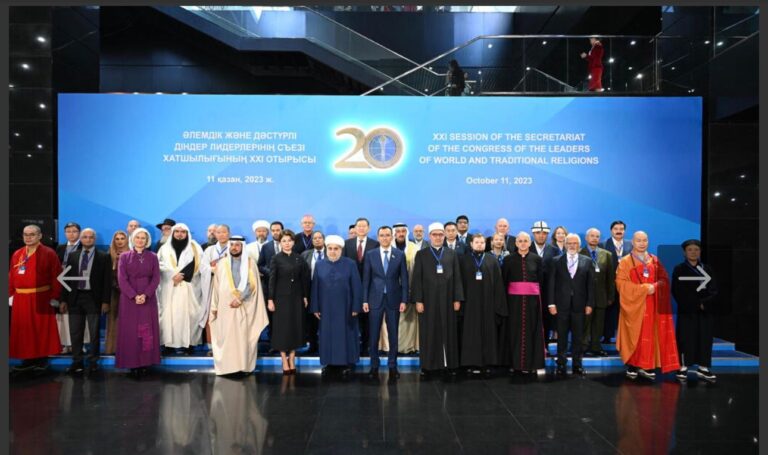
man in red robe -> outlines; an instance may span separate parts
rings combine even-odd
[[[616,276],[616,285],[621,297],[620,304],[619,325],[616,345],[623,362],[628,366],[627,377],[633,379],[640,377],[650,380],[655,380],[654,369],[659,368],[665,373],[679,369],[679,361],[670,301],[670,283],[668,274],[657,257],[648,252],[648,237],[645,232],[639,231],[634,234],[632,241],[632,253],[620,260]]]
[[[602,86],[602,80],[603,66],[602,62],[604,51],[603,46],[597,37],[590,37],[591,50],[587,53],[581,53],[581,58],[586,59],[588,64],[589,78],[588,90],[601,92],[604,90]]]
[[[40,243],[42,236],[41,229],[35,225],[28,225],[23,230],[24,247],[18,250],[12,255],[9,273],[9,293],[11,307],[10,342],[9,357],[23,360],[22,365],[15,370],[39,368],[44,369],[47,365],[47,357],[58,354],[60,350],[59,335],[55,315],[59,304],[58,300],[61,292],[61,286],[57,278],[61,271],[61,265],[55,251]]]

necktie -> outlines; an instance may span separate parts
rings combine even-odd
[[[274,244],[274,248],[276,255],[279,251],[279,246],[278,242],[273,242]]]
[[[620,257],[622,256],[623,248],[623,244],[620,243],[620,244],[616,246],[617,255]]]
[[[89,250],[83,250],[81,257],[80,272],[80,276],[85,276],[84,274],[87,269],[89,261]],[[86,281],[81,279],[78,283],[78,289],[85,289]]]
[[[322,252],[318,251],[316,253],[316,261],[322,260],[321,259],[321,253]]]
[[[384,252],[384,258],[383,267],[385,274],[386,274],[388,270],[389,260],[388,254],[389,252],[390,251],[386,250]],[[387,291],[386,285],[385,283],[384,289],[384,293],[388,292]]]
[[[594,251],[591,251],[592,260],[595,262],[597,262],[597,257],[596,250],[592,250]]]
[[[363,241],[361,240],[359,240],[357,250],[357,258],[358,262],[362,262],[363,256]]]
[[[571,277],[572,279],[575,275],[577,267],[577,256],[573,255],[574,256],[570,255],[568,257],[568,269]]]

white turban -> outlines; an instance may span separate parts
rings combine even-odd
[[[256,220],[252,225],[252,231],[254,231],[258,228],[264,228],[269,229],[270,225],[268,221],[264,220]]]
[[[345,244],[345,242],[343,238],[337,235],[330,235],[325,238],[325,244],[328,245],[337,245],[343,248]]]
[[[444,226],[443,224],[438,222],[434,222],[429,225],[428,230],[428,234],[429,234],[433,233],[431,232],[437,230],[444,231]]]

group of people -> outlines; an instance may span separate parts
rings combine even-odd
[[[189,227],[168,218],[156,226],[163,234],[153,246],[150,232],[134,220],[113,235],[107,252],[96,249],[96,232],[72,222],[65,226],[66,243],[54,250],[41,244],[41,229],[33,224],[23,229],[24,246],[13,254],[9,276],[11,315],[10,357],[23,360],[17,370],[46,368],[46,359],[71,343],[72,361],[69,373],[85,371],[84,344],[89,342],[88,371],[98,371],[100,313],[107,315],[105,354],[115,354],[116,367],[129,369],[138,378],[165,355],[181,350],[190,353],[198,344],[209,344],[216,374],[251,373],[255,368],[260,336],[267,335],[272,350],[280,353],[284,375],[296,374],[295,351],[309,343],[309,354],[318,354],[325,374],[336,369],[348,376],[361,357],[370,355],[370,377],[378,377],[381,351],[386,352],[390,379],[399,377],[397,355],[418,352],[422,376],[443,372],[454,377],[462,367],[472,374],[490,375],[497,366],[527,375],[544,369],[548,340],[557,338],[556,375],[567,375],[568,351],[573,375],[584,375],[583,355],[606,356],[602,343],[614,337],[628,377],[654,380],[656,368],[686,380],[689,366],[696,365],[698,377],[712,381],[711,362],[715,282],[702,285],[703,275],[713,276],[710,267],[701,263],[701,243],[690,239],[682,244],[685,258],[670,277],[657,257],[648,251],[648,234],[637,230],[630,241],[623,238],[626,226],[621,220],[611,224],[611,236],[603,244],[598,228],[587,229],[585,240],[560,225],[552,231],[545,221],[536,221],[529,232],[510,235],[508,220],[498,219],[494,235],[470,234],[469,219],[464,214],[453,221],[414,226],[412,241],[405,223],[378,227],[375,238],[369,237],[370,222],[362,217],[349,227],[348,238],[317,232],[313,215],[301,218],[301,232],[294,233],[278,221],[257,220],[252,227],[255,241],[248,243],[224,224],[210,225],[203,245],[193,239]],[[672,316],[671,294],[677,302],[677,331]],[[65,269],[64,289],[56,277]],[[616,309],[618,328],[610,318]]]

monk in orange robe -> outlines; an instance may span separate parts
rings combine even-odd
[[[638,376],[651,380],[656,379],[653,370],[660,368],[665,373],[679,369],[678,353],[675,336],[670,300],[670,284],[667,272],[657,257],[648,252],[648,237],[645,232],[639,231],[634,234],[632,241],[632,253],[620,260],[616,275],[616,285],[621,297],[620,302],[619,327],[616,345],[622,360],[628,366],[627,377],[634,380]]]
[[[12,256],[9,273],[9,293],[12,307],[11,316],[9,357],[23,360],[22,366],[16,370],[46,366],[48,356],[58,354],[60,350],[59,334],[55,315],[57,310],[52,305],[57,306],[61,291],[61,285],[57,278],[61,271],[61,264],[54,250],[40,243],[42,236],[40,228],[35,225],[29,225],[22,230],[25,247],[18,249]]]

